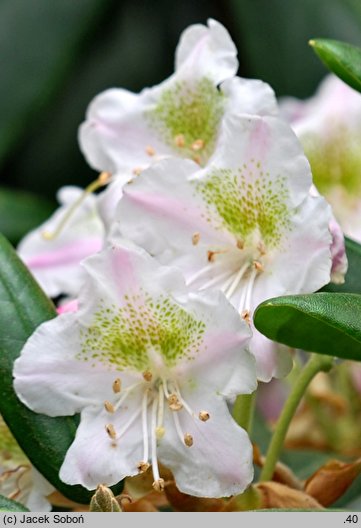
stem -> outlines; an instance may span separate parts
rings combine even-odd
[[[237,396],[233,409],[233,417],[238,424],[239,425],[248,432],[250,436],[253,423],[253,418],[255,403],[255,399],[256,391],[255,393],[242,395]]]
[[[267,481],[272,479],[275,467],[280,455],[290,423],[308,386],[317,373],[321,371],[329,371],[333,365],[333,357],[317,354],[313,354],[310,359],[301,372],[292,389],[279,418],[270,444],[266,455],[266,459],[260,477],[260,481]]]

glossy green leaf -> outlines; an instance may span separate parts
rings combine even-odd
[[[0,339],[0,375],[1,379],[0,394],[0,411],[20,446],[32,462],[45,477],[51,483],[66,496],[78,502],[89,503],[92,493],[81,486],[69,486],[60,481],[58,476],[59,470],[67,450],[73,440],[77,426],[78,421],[77,417],[61,417],[53,418],[32,412],[19,401],[13,390],[12,376],[13,362],[18,357],[25,342],[39,324],[54,317],[56,313],[52,304],[42,291],[4,236],[0,235],[0,318],[1,322]],[[122,484],[118,484],[113,492],[117,494],[122,490]]]
[[[0,511],[19,512],[28,512],[29,510],[24,506],[18,502],[15,501],[7,498],[2,495],[0,495]]]
[[[328,68],[346,83],[357,91],[361,92],[361,48],[352,45],[348,43],[330,39],[314,39],[309,42],[316,53]]]
[[[345,240],[346,251],[348,260],[348,271],[347,271],[344,284],[338,285],[330,283],[320,291],[331,292],[357,293],[361,294],[361,245],[358,243],[346,237]]]
[[[27,233],[45,221],[51,214],[54,208],[51,202],[34,194],[26,192],[13,190],[4,187],[0,187],[0,232],[10,241],[15,244]]]
[[[256,310],[254,320],[256,328],[270,339],[280,342],[292,347],[346,359],[361,361],[361,295],[338,293],[325,293],[279,297],[268,300],[260,304]]]

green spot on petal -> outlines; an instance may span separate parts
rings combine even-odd
[[[269,247],[274,247],[279,244],[285,231],[289,229],[289,212],[287,204],[289,194],[285,184],[286,179],[280,176],[271,180],[268,173],[263,170],[260,162],[252,160],[249,165],[245,164],[237,171],[226,169],[215,169],[205,181],[195,183],[197,191],[201,193],[206,203],[207,211],[206,215],[207,221],[215,225],[217,229],[227,229],[238,239],[252,244],[256,240],[260,240]]]
[[[225,98],[210,79],[202,78],[194,83],[177,81],[171,88],[164,90],[155,109],[146,113],[146,117],[151,127],[155,129],[161,139],[180,156],[194,159],[202,164],[206,162],[214,150],[219,124],[224,112]],[[177,146],[176,137],[181,137],[182,146]]]
[[[114,305],[107,306],[103,303],[99,310],[95,313],[92,325],[82,332],[82,350],[77,359],[85,360],[92,359],[121,370],[128,368],[141,372],[151,367],[149,355],[150,350],[154,350],[161,356],[168,367],[172,367],[180,359],[192,359],[197,353],[202,343],[205,325],[169,299],[163,296],[153,299],[142,291],[139,295],[127,295],[124,299],[125,303],[121,308]]]

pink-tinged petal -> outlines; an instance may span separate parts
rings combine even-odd
[[[73,300],[64,302],[64,303],[58,306],[56,310],[58,314],[59,315],[64,313],[75,312],[77,311],[79,307],[78,301],[79,300],[75,299]]]
[[[87,361],[82,354],[81,330],[73,313],[68,313],[60,316],[39,326],[26,343],[19,358],[14,363],[14,387],[20,400],[34,411],[53,416],[62,416],[71,415],[81,411],[85,407],[96,408],[102,405],[105,400],[109,400],[113,397],[112,384],[118,375],[116,369],[106,367],[90,357]],[[133,382],[126,380],[125,386]]]
[[[183,75],[207,76],[217,85],[225,79],[234,75],[238,69],[237,50],[228,32],[223,25],[212,19],[208,19],[208,27],[200,24],[196,24],[188,27],[182,34],[176,52],[176,62],[175,60],[176,71]]]
[[[111,226],[114,220],[116,208],[123,194],[123,188],[126,183],[122,177],[116,177],[107,187],[105,190],[98,194],[97,199],[97,209],[100,217],[105,227],[106,233],[110,233]]]
[[[205,391],[191,390],[183,390],[182,395],[194,411],[207,411],[211,417],[206,421],[201,421],[196,414],[193,418],[184,409],[176,413],[182,433],[191,435],[194,444],[190,447],[186,446],[177,433],[171,411],[167,413],[164,425],[165,431],[164,437],[160,440],[158,449],[160,461],[172,470],[175,477],[177,486],[182,492],[201,497],[225,497],[242,493],[246,489],[253,479],[252,453],[252,446],[247,433],[236,424],[230,415],[225,402],[214,393],[210,398]]]
[[[55,232],[75,201],[80,197],[83,191],[79,188],[73,187],[61,188],[58,195],[61,206],[44,224],[24,237],[18,247],[18,253],[48,295],[54,297],[62,294],[77,295],[81,281],[82,271],[79,264],[85,258],[99,251],[102,247],[104,230],[103,225],[96,212],[95,203],[95,196],[89,195],[70,217],[59,234],[50,239],[43,235],[51,235]]]
[[[239,394],[247,394],[253,392],[257,386],[255,371],[255,363],[253,355],[249,353],[246,347],[250,340],[251,332],[248,326],[244,321],[240,321],[239,315],[221,292],[215,290],[188,295],[187,307],[206,323],[201,349],[194,359],[179,363],[175,369],[176,374],[181,384],[190,386],[220,394],[226,398],[233,398]]]
[[[256,364],[257,380],[264,382],[268,382],[273,378],[283,378],[289,374],[293,366],[293,362],[290,350],[267,338],[258,331],[252,323],[252,339],[250,345],[250,349],[256,360]]]
[[[59,476],[66,484],[80,484],[89,489],[95,489],[100,482],[109,486],[115,484],[126,477],[135,475],[139,472],[137,465],[143,458],[143,440],[141,419],[132,419],[141,407],[142,393],[138,391],[134,396],[127,401],[127,406],[123,406],[122,411],[115,416],[98,409],[88,409],[82,412],[81,419],[75,438],[66,455]],[[105,429],[111,423],[118,434],[122,433],[122,428],[127,429],[118,439],[111,439]],[[130,423],[129,428],[126,423]]]

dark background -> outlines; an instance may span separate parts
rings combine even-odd
[[[77,144],[77,127],[83,119],[87,105],[95,94],[109,87],[121,86],[134,91],[159,83],[173,72],[174,51],[182,30],[190,24],[197,22],[205,23],[208,17],[216,18],[227,27],[238,48],[240,67],[238,75],[262,79],[270,83],[278,96],[289,95],[304,97],[311,95],[326,71],[308,45],[308,40],[315,37],[334,38],[361,46],[361,0],[181,0],[177,2],[166,0],[0,0],[0,171],[0,230],[8,234],[10,218],[28,214],[32,207],[37,209],[36,222],[45,212],[39,212],[44,202],[30,203],[27,196],[19,195],[15,205],[13,190],[31,191],[50,201],[53,208],[56,189],[65,184],[87,185],[96,176],[83,159]],[[10,238],[16,239],[22,229],[17,230]]]

